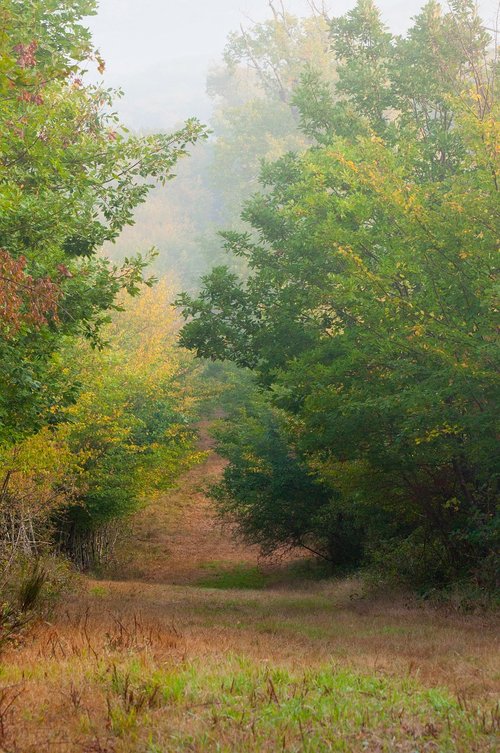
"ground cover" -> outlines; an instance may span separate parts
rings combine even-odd
[[[81,752],[85,753],[270,752],[374,751],[488,753],[497,749],[499,728],[497,622],[493,614],[472,614],[420,604],[405,594],[370,589],[358,578],[315,580],[303,577],[304,563],[269,563],[219,530],[202,486],[221,471],[221,461],[211,454],[202,466],[189,472],[178,489],[155,501],[135,519],[126,559],[107,578],[81,580],[79,587],[47,622],[39,623],[2,657],[0,668],[0,752],[5,753]]]

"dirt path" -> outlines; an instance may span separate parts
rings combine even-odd
[[[257,566],[259,562],[259,550],[235,540],[227,531],[223,531],[216,518],[213,503],[207,498],[206,489],[221,477],[225,461],[213,452],[208,421],[200,425],[200,449],[209,453],[207,459],[184,475],[176,489],[155,499],[140,513],[134,517],[129,535],[119,551],[119,570],[117,574],[120,580],[138,580],[175,585],[196,583],[207,574],[207,568],[211,566],[229,567],[237,565]]]

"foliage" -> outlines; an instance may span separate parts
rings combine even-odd
[[[84,83],[85,67],[94,61],[102,69],[104,64],[92,47],[89,33],[81,20],[96,10],[94,0],[6,0],[1,7],[0,62],[0,96],[3,104],[0,119],[0,355],[2,370],[0,377],[0,441],[24,436],[45,426],[55,399],[63,392],[70,400],[72,387],[55,376],[51,364],[64,336],[82,334],[98,344],[100,328],[121,289],[136,295],[144,278],[145,261],[137,255],[117,266],[96,254],[103,241],[116,239],[123,227],[132,223],[134,208],[144,201],[153,183],[171,179],[174,164],[205,131],[193,120],[173,134],[158,134],[139,137],[128,134],[112,111],[113,92]]]
[[[390,36],[371,1],[360,0],[354,10],[332,23],[332,43],[339,76],[334,96],[314,76],[305,75],[295,97],[308,133],[317,137],[317,145],[300,156],[290,154],[262,169],[264,191],[247,202],[243,215],[252,232],[225,232],[227,250],[245,259],[250,271],[246,280],[220,266],[205,278],[199,297],[181,296],[179,302],[187,319],[180,341],[203,357],[231,361],[254,370],[273,403],[286,413],[298,462],[343,501],[340,506],[363,525],[365,550],[411,551],[422,572],[431,582],[441,583],[465,573],[476,576],[495,547],[496,427],[495,259],[498,236],[498,108],[494,87],[496,62],[489,49],[490,40],[471,2],[457,0],[445,15],[434,1],[426,6],[404,39]],[[231,446],[248,447],[246,424],[232,428]],[[230,470],[243,486],[249,470],[232,456]],[[244,506],[237,514],[244,530],[246,521]],[[275,449],[274,444],[263,453],[267,462]],[[229,491],[235,506],[240,493]],[[302,505],[308,506],[307,496],[299,493]],[[282,497],[275,495],[277,511]]]
[[[78,462],[67,446],[61,432],[56,434],[46,426],[39,432],[16,444],[0,446],[0,558],[20,552],[26,555],[40,555],[50,537],[50,519],[57,509],[65,505],[75,483],[70,485],[67,479],[76,478],[78,471]]]
[[[137,509],[138,505],[155,491],[171,487],[180,473],[198,460],[200,455],[195,449],[195,434],[190,426],[196,406],[191,359],[175,348],[176,332],[175,316],[168,304],[171,293],[166,283],[162,282],[145,293],[108,328],[109,348],[97,353],[82,342],[73,346],[73,356],[78,349],[78,362],[68,353],[68,361],[75,363],[76,375],[82,386],[81,393],[75,404],[64,410],[65,421],[60,427],[72,456],[77,459],[79,470],[70,502],[58,517],[58,525],[64,537],[64,545],[73,556],[75,547],[85,546],[87,537],[99,532],[105,524],[116,521]]]
[[[117,521],[132,512],[152,493],[172,486],[180,472],[199,460],[200,455],[195,449],[195,433],[190,427],[197,406],[196,373],[189,356],[175,348],[177,333],[176,318],[169,304],[171,291],[164,281],[127,306],[103,332],[109,346],[101,351],[93,349],[84,339],[68,343],[60,356],[64,376],[79,386],[79,395],[69,407],[62,402],[52,408],[53,425],[15,445],[5,446],[0,454],[0,531],[2,535],[0,549],[8,558],[19,552],[39,556],[55,541],[83,568],[110,556],[117,531]]]
[[[207,131],[195,120],[189,121],[176,132],[136,136],[127,132],[112,109],[115,92],[87,83],[86,68],[95,64],[102,73],[105,66],[83,21],[96,10],[95,0],[5,0],[0,9],[0,339],[0,557],[9,565],[20,554],[41,556],[52,544],[62,521],[77,515],[96,526],[128,513],[145,492],[171,480],[192,452],[192,436],[187,427],[188,401],[176,382],[183,358],[170,356],[166,345],[174,337],[172,319],[165,311],[165,286],[128,315],[128,322],[143,329],[127,342],[110,315],[125,307],[126,296],[136,296],[155,279],[146,275],[148,258],[134,255],[117,265],[99,252],[103,243],[115,240],[153,187],[172,179],[174,166]],[[163,328],[162,335],[147,331],[147,305]],[[108,336],[115,351],[102,352]]]
[[[351,565],[360,562],[360,534],[354,522],[344,512],[336,495],[332,496],[327,487],[314,478],[294,447],[283,412],[272,408],[262,399],[255,398],[250,406],[237,412],[216,431],[218,450],[229,462],[224,471],[222,481],[212,489],[212,496],[217,501],[220,517],[236,524],[236,531],[250,543],[258,543],[265,554],[296,547],[300,547],[311,551],[335,565]]]
[[[197,288],[199,276],[218,260],[229,261],[217,231],[223,223],[238,229],[241,202],[250,196],[257,185],[262,159],[276,159],[288,151],[305,149],[309,141],[299,129],[299,113],[292,101],[294,87],[303,71],[314,70],[327,87],[335,73],[330,66],[328,26],[324,18],[316,15],[301,19],[277,7],[271,20],[244,27],[229,36],[222,62],[211,69],[207,79],[207,90],[213,105],[211,121],[212,138],[196,146],[190,159],[181,163],[174,190],[156,191],[139,210],[135,226],[126,230],[116,247],[109,247],[111,258],[122,258],[147,240],[153,239],[160,252],[155,261],[155,269],[161,274],[174,272],[184,287]],[[229,258],[230,266],[241,269],[245,266],[241,259]]]
[[[327,86],[336,75],[330,64],[328,24],[324,18],[315,14],[305,18],[298,18],[271,3],[272,19],[240,30],[229,35],[224,54],[225,68],[214,69],[208,79],[208,89],[215,101],[213,124],[216,138],[210,176],[210,185],[221,197],[223,209],[219,214],[218,221],[237,223],[241,204],[254,190],[263,159],[275,160],[289,150],[301,150],[307,147],[307,140],[299,128],[299,112],[293,101],[295,86],[305,71],[313,71]]]

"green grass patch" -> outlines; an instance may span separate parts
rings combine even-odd
[[[203,588],[210,588],[226,590],[235,589],[247,589],[260,590],[266,588],[270,581],[270,577],[266,575],[257,567],[253,567],[242,564],[229,569],[220,566],[219,563],[207,563],[204,568],[210,571],[207,575],[198,581],[197,585]]]
[[[496,748],[494,715],[464,708],[445,691],[425,689],[412,679],[394,679],[379,675],[365,675],[332,667],[295,672],[279,667],[264,667],[234,656],[227,656],[222,667],[191,662],[177,670],[157,671],[149,678],[139,677],[132,671],[123,671],[129,685],[124,693],[124,680],[107,682],[112,694],[113,732],[126,740],[134,725],[148,733],[148,753],[160,751],[202,753],[258,753],[275,751],[316,753],[380,751],[386,753],[492,753]],[[154,724],[147,718],[150,713],[155,713]]]
[[[109,594],[109,589],[103,586],[97,585],[93,586],[89,589],[89,591],[90,595],[96,598],[104,598],[108,596]]]

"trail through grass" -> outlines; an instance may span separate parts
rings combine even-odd
[[[80,591],[71,596],[49,623],[41,623],[4,656],[0,664],[0,753],[256,753],[321,753],[332,750],[347,753],[492,753],[498,749],[499,736],[497,623],[493,615],[467,615],[422,607],[401,594],[371,592],[357,579],[319,581],[311,579],[307,562],[274,564],[260,561],[257,551],[232,541],[214,525],[213,511],[201,488],[204,481],[217,477],[223,467],[215,455],[187,475],[181,488],[162,500],[157,500],[137,518],[128,550],[112,579],[82,580]]]

